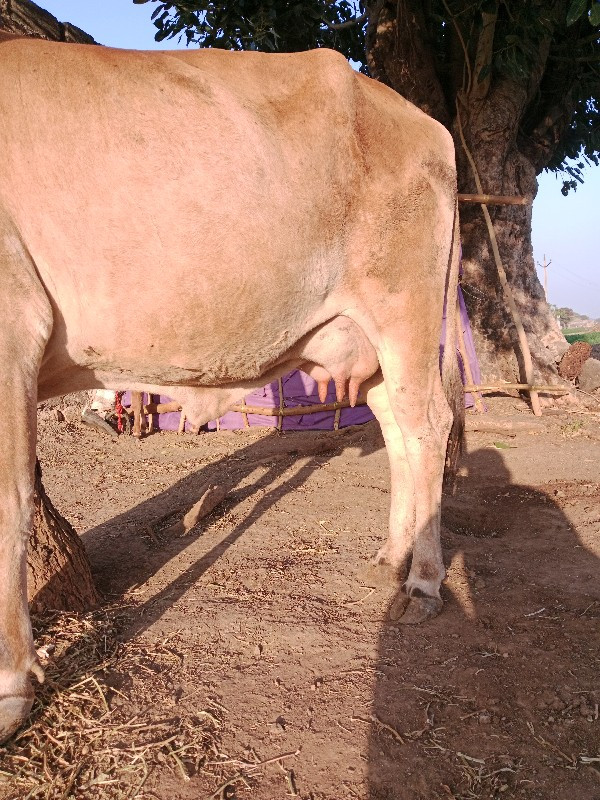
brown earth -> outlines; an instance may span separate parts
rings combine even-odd
[[[545,800],[600,800],[600,577],[600,414],[564,412],[546,418],[537,433],[470,433],[455,497],[445,499],[443,540],[448,571],[443,614],[423,627],[403,627],[389,617],[399,587],[392,575],[368,563],[386,536],[389,497],[387,457],[376,424],[334,433],[281,434],[256,430],[195,435],[154,434],[139,442],[128,436],[113,441],[81,425],[72,410],[61,423],[49,409],[40,413],[40,453],[46,489],[59,509],[82,535],[109,609],[94,616],[36,619],[38,644],[55,651],[44,660],[51,680],[28,733],[8,745],[0,762],[0,798],[156,798],[166,800],[301,798],[305,800],[464,800],[508,797]],[[198,499],[207,483],[231,486],[225,502],[187,536],[168,539],[164,530]],[[518,399],[491,400],[492,409],[522,421],[532,418]],[[94,679],[101,699],[90,703],[84,691]],[[52,682],[69,673],[61,689]]]

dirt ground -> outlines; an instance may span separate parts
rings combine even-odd
[[[132,797],[177,800],[301,798],[305,800],[462,800],[516,797],[525,800],[600,800],[600,413],[561,412],[547,417],[536,433],[469,433],[456,495],[443,500],[443,543],[448,573],[443,614],[423,626],[402,626],[395,620],[394,603],[400,587],[393,575],[368,563],[386,537],[390,470],[376,423],[335,433],[285,433],[257,430],[190,435],[156,433],[139,442],[128,436],[112,440],[82,425],[71,408],[61,423],[49,409],[41,412],[39,451],[47,493],[82,536],[107,605],[99,634],[98,616],[75,620],[77,653],[92,651],[92,674],[101,696],[95,712],[85,699],[80,669],[35,712],[49,721],[38,735],[39,758],[26,776],[26,737],[9,744],[0,762],[0,798]],[[164,527],[197,501],[207,483],[231,486],[225,501],[187,536],[172,538]],[[89,736],[79,750],[67,742],[76,727],[61,729],[58,710],[82,696],[79,727]],[[491,411],[520,421],[532,419],[519,399],[490,400]],[[59,616],[35,621],[39,646],[64,636]],[[60,647],[44,661],[51,676],[61,670]],[[58,792],[53,769],[74,775]],[[48,754],[61,746],[63,754],[53,767]],[[101,726],[112,725],[110,743],[104,737]],[[99,767],[83,771],[97,757]]]

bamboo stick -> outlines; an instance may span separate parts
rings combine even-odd
[[[481,207],[488,231],[499,278],[505,298],[510,310],[516,330],[522,355],[525,375],[525,380],[528,385],[533,385],[533,365],[531,353],[520,314],[516,304],[512,290],[509,284],[500,255],[494,227],[487,206],[482,203]],[[483,194],[481,180],[473,157],[466,143],[462,126],[459,104],[457,98],[456,105],[458,129],[462,145],[472,170],[476,186],[479,194]],[[535,416],[541,416],[542,413],[538,395],[536,389],[528,389],[531,403],[532,410]]]
[[[284,400],[283,386],[283,382],[281,377],[278,378],[279,404],[280,413],[284,409],[285,405]],[[277,430],[281,431],[283,424],[283,414],[278,414]]]
[[[250,427],[248,416],[248,414],[245,409],[246,409],[245,401],[242,401],[242,402],[239,407],[242,414],[243,421],[245,429]]]
[[[248,414],[258,414],[268,416],[295,416],[315,413],[327,411],[334,411],[338,409],[351,407],[348,400],[325,404],[318,404],[307,406],[300,406],[293,408],[286,408],[282,409],[276,408],[266,408],[255,406],[243,406],[245,409]],[[236,405],[231,408],[232,411],[241,412],[242,406]],[[355,406],[363,406],[368,405],[363,401],[358,401]]]
[[[332,411],[337,412],[344,408],[350,407],[349,400],[344,401],[289,408],[279,406],[274,408],[239,404],[232,406],[231,411],[240,413],[276,417],[297,416]],[[553,394],[567,394],[571,391],[565,387],[519,383],[475,384],[467,377],[468,382],[463,388],[464,392],[474,394],[478,392],[494,392],[506,390],[532,391]],[[151,403],[144,407],[144,413],[167,413],[181,410],[181,406],[176,402],[168,403]],[[355,407],[363,407],[368,404],[364,401],[358,401]],[[132,408],[128,407],[124,409],[129,415],[133,414]],[[220,420],[216,420],[217,431],[220,430]],[[183,425],[185,425],[186,418],[182,412]],[[180,419],[180,433],[182,423]]]
[[[142,420],[143,405],[142,400],[143,396],[141,392],[131,391],[131,407],[133,412],[134,422],[132,430],[132,435],[137,438],[141,438],[142,434],[141,426]]]
[[[335,412],[334,419],[334,429],[335,431],[339,430],[339,427],[341,415],[341,409],[337,408]]]
[[[507,390],[515,390],[533,392],[549,393],[566,394],[570,393],[570,389],[557,386],[553,386],[537,385],[525,383],[507,383],[503,384],[475,385],[464,385],[464,392],[471,392],[475,391],[484,392],[489,392]]]
[[[474,203],[489,205],[528,205],[530,201],[527,198],[518,196],[509,196],[482,194],[460,194],[459,192],[458,197],[459,202]]]
[[[148,415],[175,412],[181,411],[181,404],[175,401],[167,403],[149,403],[143,406],[143,413]],[[124,411],[130,416],[134,413],[132,406],[124,407]]]
[[[152,413],[150,413],[145,409],[148,409],[151,405],[153,401],[152,396],[149,392],[147,395],[147,403],[144,407],[144,412],[147,416],[147,429],[148,433],[152,433],[154,429],[154,422]]]

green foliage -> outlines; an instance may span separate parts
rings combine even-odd
[[[154,1],[157,5],[151,16],[157,29],[155,40],[161,41],[167,38],[180,37],[185,43],[226,49],[292,52],[322,47],[327,47],[341,51],[349,58],[359,61],[364,60],[364,36],[363,25],[346,24],[361,16],[365,10],[351,0],[340,0],[330,3],[319,0],[299,0],[292,2],[285,0],[235,0],[231,2],[215,2],[211,0],[179,0],[172,2]],[[132,0],[136,3],[146,3],[150,0]],[[344,25],[341,29],[333,26]]]
[[[566,330],[564,333],[566,340],[571,344],[577,341],[583,341],[587,342],[592,345],[596,344],[600,344],[600,331],[594,331],[583,333],[568,333]]]
[[[525,151],[538,168],[564,173],[563,194],[576,187],[587,164],[597,164],[600,151],[600,55],[600,0],[405,0],[382,0],[395,13],[422,14],[438,77],[452,111],[456,96],[474,86],[484,96],[502,83],[526,87],[531,96],[520,123],[519,137]],[[157,41],[178,36],[183,43],[209,47],[289,52],[329,46],[360,63],[365,73],[366,20],[364,0],[183,0],[132,0],[137,3],[152,2]],[[371,13],[383,6],[374,2],[368,7]]]

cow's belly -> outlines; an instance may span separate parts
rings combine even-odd
[[[290,358],[298,342],[340,311],[344,299],[330,285],[335,270],[333,260],[307,272],[311,279],[289,279],[298,266],[281,267],[266,274],[256,271],[240,285],[236,269],[211,275],[202,270],[193,281],[185,270],[169,275],[161,282],[155,273],[149,284],[143,271],[115,282],[116,294],[104,290],[99,282],[83,296],[81,288],[62,284],[55,293],[55,327],[47,347],[39,377],[40,393],[45,395],[85,388],[83,384],[131,387],[140,384],[168,386],[216,386],[257,380],[275,365]]]

